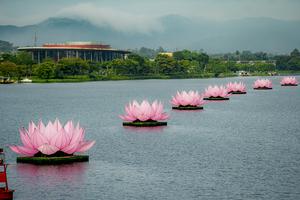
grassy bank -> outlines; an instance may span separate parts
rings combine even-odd
[[[281,70],[277,72],[279,73],[277,74],[282,75],[300,75],[300,71],[296,71],[286,70],[285,71]]]
[[[109,81],[114,80],[112,81],[121,80],[136,80],[157,79],[195,79],[200,78],[198,79],[205,78],[219,78],[232,77],[237,76],[237,74],[232,72],[228,72],[230,73],[212,74],[214,73],[191,74],[190,75],[184,74],[178,74],[162,75],[158,74],[140,75],[130,75],[124,76],[126,75],[120,75],[102,76],[90,77],[87,75],[67,76],[63,78],[59,79],[41,79],[35,76],[31,77],[33,83],[67,83],[78,82],[99,81]],[[300,75],[300,71],[277,71],[278,76],[279,75],[286,75],[284,76],[293,75]],[[254,76],[268,76],[270,75],[266,72],[252,72],[251,75]]]
[[[233,73],[223,73],[216,76],[212,73],[204,73],[202,74],[194,74],[190,75],[182,74],[162,75],[157,75],[153,74],[147,75],[134,75],[136,76],[129,75],[125,76],[125,75],[102,76],[92,77],[92,78],[87,75],[73,76],[68,76],[64,78],[60,79],[51,79],[45,80],[47,79],[41,79],[37,77],[32,77],[33,84],[34,83],[67,83],[78,82],[95,81],[99,81],[120,80],[134,80],[155,79],[183,79],[202,78],[206,78],[221,77],[219,78],[228,77],[232,77],[237,75]]]

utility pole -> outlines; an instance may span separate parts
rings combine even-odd
[[[34,47],[38,46],[37,45],[37,33],[35,31],[34,40]]]

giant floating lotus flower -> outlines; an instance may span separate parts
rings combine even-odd
[[[206,90],[205,88],[204,96],[205,98],[209,98],[214,97],[214,98],[218,97],[222,98],[226,98],[230,96],[230,94],[228,94],[227,89],[223,86],[219,86],[221,87],[214,85],[216,86],[209,86]]]
[[[146,100],[144,100],[140,105],[135,99],[132,103],[130,102],[125,108],[126,114],[124,115],[120,115],[120,118],[126,121],[132,122],[137,121],[143,121],[141,122],[148,121],[157,121],[164,120],[168,119],[169,116],[165,113],[163,111],[163,105],[162,103],[155,100],[152,104],[152,105]]]
[[[239,92],[245,93],[246,91],[246,87],[244,83],[240,82],[239,83],[235,82],[233,83],[231,82],[226,85],[227,91],[228,93]]]
[[[295,77],[286,77],[282,78],[282,79],[280,83],[282,85],[292,85],[297,86],[299,83]]]
[[[272,89],[272,82],[270,80],[266,79],[259,79],[255,81],[253,87],[255,89],[264,88],[268,89]]]
[[[174,97],[172,97],[171,104],[175,106],[201,106],[206,102],[203,99],[203,98],[204,97],[197,92],[193,91],[185,92],[187,91],[183,91],[181,92],[177,92],[176,96]]]
[[[61,124],[57,118],[53,124],[50,120],[46,126],[44,125],[42,121],[41,121],[36,125],[32,122],[29,123],[28,130],[23,127],[19,129],[21,140],[24,146],[10,146],[11,150],[18,154],[29,156],[33,156],[38,153],[41,153],[45,155],[52,155],[60,151],[61,152],[71,155],[76,152],[84,152],[91,148],[95,143],[95,141],[84,141],[85,132],[83,128],[79,126],[79,122],[75,127],[72,121],[67,122],[64,127]]]

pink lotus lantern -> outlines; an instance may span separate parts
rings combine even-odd
[[[171,108],[179,110],[194,110],[203,109],[202,105],[205,104],[205,101],[203,100],[203,96],[198,93],[198,92],[193,91],[185,92],[187,91],[183,91],[181,92],[177,92],[176,96],[174,97],[172,97],[171,104],[174,106]]]
[[[204,100],[229,100],[230,93],[229,95],[227,91],[227,89],[223,86],[219,86],[221,87],[214,85],[216,86],[209,86],[206,90],[205,88],[204,96]]]
[[[259,79],[255,81],[253,87],[255,90],[267,90],[272,89],[272,82],[270,80],[266,79]]]
[[[282,77],[281,83],[280,81],[281,86],[297,86],[299,83],[296,78],[297,77],[284,77],[283,79]]]
[[[237,83],[238,82],[230,83],[232,82],[228,83],[226,87],[227,87],[227,92],[230,94],[246,94],[246,88],[245,84],[241,82]]]
[[[124,120],[123,125],[126,126],[135,126],[139,127],[148,126],[158,126],[167,125],[167,122],[160,122],[166,120],[170,117],[164,112],[163,111],[163,105],[162,103],[155,100],[151,105],[147,100],[142,101],[140,105],[135,99],[132,103],[130,102],[125,108],[126,114],[124,115],[120,115],[119,117]]]
[[[32,157],[72,157],[74,153],[80,152],[84,152],[90,149],[95,143],[95,141],[85,141],[84,138],[85,134],[85,130],[78,124],[74,126],[72,121],[68,121],[63,127],[58,119],[56,119],[53,124],[50,120],[46,126],[44,125],[42,121],[41,121],[36,125],[32,122],[29,123],[28,130],[24,128],[19,129],[21,140],[24,146],[10,146],[11,150],[18,154],[27,156]],[[17,161],[25,161],[29,159],[24,159],[18,158]]]

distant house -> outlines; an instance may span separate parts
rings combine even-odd
[[[250,76],[251,75],[250,72],[246,71],[239,71],[237,72],[239,76]]]
[[[173,57],[173,52],[161,52],[158,54],[162,55],[166,55],[170,57]]]
[[[32,59],[38,63],[42,62],[45,59],[50,58],[56,61],[58,61],[63,58],[68,58],[73,57],[91,61],[96,62],[109,61],[117,58],[124,59],[126,58],[126,55],[130,53],[129,51],[114,49],[110,47],[110,45],[88,42],[68,42],[70,43],[55,44],[51,44],[47,43],[39,47],[22,47],[18,48],[18,51],[26,51],[32,53]]]
[[[236,61],[237,64],[244,64],[255,65],[257,63],[266,63],[274,65],[276,65],[276,60],[251,60],[247,61]]]

